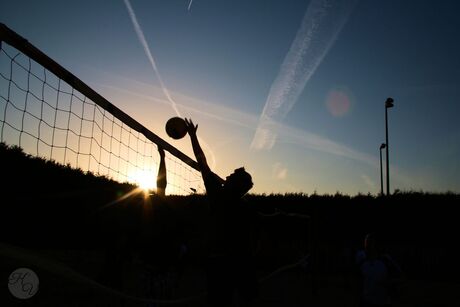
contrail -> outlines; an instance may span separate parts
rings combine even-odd
[[[188,11],[190,11],[192,3],[193,3],[193,0],[190,0],[188,7]]]
[[[123,0],[126,6],[129,14],[137,35],[151,64],[154,71],[160,83],[161,88],[167,99],[169,101],[177,116],[182,117],[177,107],[177,104],[171,96],[161,77],[155,61],[146,40],[142,30],[138,22],[134,11],[131,5],[129,0]],[[211,167],[215,167],[214,166],[216,162],[215,156],[210,146],[201,138],[199,138],[200,142],[204,148],[208,149],[209,154],[211,159],[210,160]],[[190,2],[189,8],[191,4]]]
[[[363,151],[357,150],[346,145],[313,133],[301,129],[295,128],[283,123],[272,122],[273,128],[279,133],[280,141],[285,145],[292,145],[315,151],[322,153],[330,154],[337,157],[342,157],[362,163],[371,167],[376,170],[379,170],[379,163],[378,156],[371,155]],[[192,114],[199,114],[211,119],[217,119],[223,124],[230,125],[244,129],[248,134],[252,132],[259,119],[257,116],[217,104],[208,102],[184,95],[178,92],[172,94],[181,98],[180,101],[187,101],[188,105],[182,104],[179,106]],[[169,104],[169,102],[163,98],[143,94],[139,90],[133,91],[111,85],[99,84],[104,87],[158,103]],[[406,172],[391,165],[392,171],[396,178],[406,186],[411,187],[411,183],[417,180],[415,177],[409,176]],[[143,82],[122,78],[123,84],[127,84],[127,81],[131,81],[147,87],[150,90],[152,86]],[[210,157],[210,165],[217,165],[215,158],[212,154]]]
[[[363,152],[360,152],[337,142],[326,138],[322,136],[281,123],[273,121],[269,123],[272,129],[279,131],[280,139],[284,144],[291,144],[307,148],[321,152],[344,157],[374,166],[378,167],[378,159]],[[248,134],[252,131],[254,126],[257,124],[258,118],[254,115],[242,112],[238,110],[192,98],[176,92],[175,95],[182,97],[182,101],[190,101],[189,105],[181,105],[181,107],[194,114],[199,114],[209,118],[216,119],[224,123],[245,129]],[[144,99],[160,103],[167,104],[168,102],[162,98],[143,94],[139,91],[134,91],[110,85],[101,84],[101,86],[135,96]],[[150,85],[138,81],[134,81],[150,88]]]
[[[181,116],[176,103],[171,97],[169,92],[162,79],[158,69],[155,61],[148,45],[142,30],[137,20],[136,16],[132,7],[129,0],[123,0],[126,6],[132,22],[139,40],[142,45],[147,56],[158,79],[163,92],[170,103],[175,112],[177,116]]]
[[[219,121],[228,123],[244,128],[253,130],[254,126],[254,123],[248,123],[247,120],[241,120],[241,118],[248,117],[248,115],[241,113],[237,113],[237,115],[233,115],[229,116],[229,114],[236,112],[232,109],[227,108],[217,105],[219,104],[213,104],[211,107],[209,104],[201,105],[200,108],[178,103],[182,110],[187,111],[193,114],[199,114]],[[153,101],[157,103],[165,104],[170,105],[169,101],[162,98],[151,96],[153,95],[147,95],[140,93],[137,91],[130,90],[108,84],[102,84],[101,82],[100,86],[109,89],[118,91],[127,94],[131,95],[147,100]],[[219,109],[219,113],[213,113],[208,110],[210,107],[214,108]],[[180,93],[175,96],[182,96]],[[185,96],[183,96],[187,99],[192,99]]]
[[[357,0],[313,0],[308,7],[296,36],[282,64],[279,72],[271,87],[254,137],[251,144],[251,149],[271,149],[275,143],[277,135],[274,122],[282,120],[293,107],[308,81],[314,73],[330,49],[347,20]]]

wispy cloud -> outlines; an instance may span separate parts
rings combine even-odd
[[[282,64],[279,72],[271,87],[251,145],[252,149],[271,149],[276,141],[277,133],[273,126],[273,121],[281,121],[293,107],[308,81],[314,73],[333,44],[348,18],[356,1],[352,0],[312,0],[308,7],[296,36]]]
[[[362,174],[361,177],[364,182],[369,188],[372,191],[376,191],[377,187],[375,183],[368,175],[364,174]]]
[[[139,23],[138,22],[134,11],[131,5],[129,0],[124,0],[126,6],[132,22],[139,40],[142,45],[147,56],[158,79],[159,80],[162,91],[171,105],[175,112],[177,116],[182,117],[178,109],[178,105],[175,100],[171,97],[170,92],[164,83],[157,66],[144,35]],[[210,163],[213,168],[216,160],[213,152],[210,146],[201,138],[199,138],[200,142],[203,147],[207,148],[210,155]],[[190,2],[189,8],[191,4]]]
[[[277,162],[273,165],[272,170],[272,177],[278,180],[284,180],[287,178],[288,170],[282,163],[278,162]]]
[[[378,158],[356,150],[335,141],[313,133],[286,125],[272,120],[270,124],[273,129],[278,131],[280,138],[280,142],[287,144],[291,144],[305,148],[327,153],[348,158],[378,167],[379,163]],[[174,91],[174,95],[181,98],[179,99],[185,103],[178,105],[190,114],[199,114],[205,117],[245,129],[249,132],[253,132],[258,119],[256,115],[249,114],[217,103],[212,103],[200,100]],[[161,92],[161,88],[145,83],[124,78],[121,78],[123,84],[138,83],[136,91],[125,88],[104,84],[100,84],[100,86],[149,101],[157,103],[167,104],[168,101],[157,96]],[[145,95],[143,92],[149,92]],[[145,86],[144,90],[140,89]]]
[[[277,130],[280,136],[280,142],[287,144],[291,144],[305,148],[327,153],[338,156],[344,157],[362,162],[379,168],[379,162],[378,157],[361,152],[350,147],[319,135],[283,124],[272,120],[270,123],[272,129]],[[173,94],[185,103],[178,105],[190,114],[199,114],[214,120],[244,129],[253,132],[258,119],[256,115],[249,114],[217,103],[212,103],[201,100],[176,92]],[[144,86],[147,90],[139,90],[133,91],[125,88],[117,87],[110,85],[101,85],[104,87],[147,100],[165,104],[169,102],[166,100],[154,94],[161,92],[161,89],[152,85],[136,81],[131,81],[137,83],[139,88]],[[128,79],[123,79],[123,84],[128,84]],[[150,94],[143,94],[144,91]]]
[[[270,123],[272,128],[276,130],[280,137],[278,141],[284,145],[291,145],[344,158],[368,165],[378,173],[380,165],[378,156],[366,153],[320,135],[286,125],[272,120]],[[178,106],[192,116],[199,114],[205,118],[216,120],[223,125],[225,124],[245,130],[247,135],[253,133],[258,120],[258,116],[250,114],[216,103],[212,103],[201,100],[176,92],[173,94],[185,103]],[[137,81],[130,80],[138,84],[135,91],[110,85],[99,85],[109,89],[119,91],[147,101],[151,101],[158,103],[167,104],[168,101],[158,96],[161,95],[161,89],[155,86]],[[412,187],[415,179],[408,175],[402,170],[392,165],[391,170],[392,177],[399,182],[405,187]],[[272,166],[273,176],[276,173],[282,177],[283,173],[287,175],[287,170],[283,171],[282,165],[276,166]],[[129,84],[128,79],[123,79],[123,84]],[[150,94],[142,94],[147,91]],[[144,86],[145,90],[141,90]],[[365,180],[362,176],[361,179]]]
[[[126,6],[132,22],[137,35],[140,42],[144,49],[144,50],[157,77],[161,86],[161,88],[168,101],[169,101],[177,116],[180,116],[180,113],[177,107],[177,103],[175,101],[171,96],[169,91],[165,85],[159,71],[153,56],[144,35],[141,27],[137,20],[137,18],[129,0],[123,0]]]
[[[374,167],[375,168],[379,168],[379,161],[377,157],[354,149],[348,146],[327,138],[307,131],[294,128],[279,123],[278,126],[274,126],[280,136],[280,143],[297,145],[307,149],[309,149],[342,157],[361,162]]]
[[[192,114],[200,114],[206,117],[237,126],[248,129],[253,129],[256,122],[255,117],[224,106],[219,105],[206,102],[174,92],[175,96],[180,97],[180,101],[186,102],[186,104],[178,103],[177,104],[185,113]],[[102,87],[111,90],[115,90],[121,93],[128,94],[148,101],[152,101],[156,103],[166,104],[169,105],[169,101],[151,94],[144,94],[140,91],[136,91],[107,84],[98,84]],[[151,89],[159,89],[154,86],[137,81],[129,80],[131,82],[136,82]]]
[[[191,5],[192,7],[193,0],[190,0],[188,7],[188,11],[192,10],[191,9]]]

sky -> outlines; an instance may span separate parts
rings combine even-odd
[[[460,108],[460,20],[457,15],[460,5],[458,1],[295,0],[231,1],[209,0],[17,1],[0,1],[0,21],[48,55],[122,110],[174,146],[193,158],[189,137],[175,141],[166,135],[164,125],[173,116],[192,118],[199,125],[198,133],[213,171],[224,178],[241,165],[253,175],[254,193],[263,193],[376,194],[380,191],[380,145],[385,142],[385,99],[394,98],[394,107],[388,110],[388,126],[391,190],[438,192],[460,192],[460,123],[457,119]]]

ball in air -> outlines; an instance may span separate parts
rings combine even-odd
[[[183,119],[179,117],[171,117],[166,123],[166,127],[165,125],[166,132],[171,138],[176,139],[180,139],[184,137],[187,133],[186,123],[185,123],[184,119]]]

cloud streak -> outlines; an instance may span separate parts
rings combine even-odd
[[[356,150],[332,140],[310,132],[279,124],[279,127],[274,127],[280,135],[280,142],[287,144],[291,144],[318,151],[331,154],[337,156],[346,158],[364,163],[378,169],[379,165],[379,160],[374,156]]]
[[[272,121],[272,128],[276,130],[280,136],[280,142],[286,145],[291,145],[352,160],[362,163],[369,166],[377,172],[380,166],[378,156],[369,154],[352,148],[348,146],[314,133],[288,126],[288,125]],[[180,101],[187,103],[179,105],[186,112],[192,115],[199,114],[212,120],[217,120],[222,126],[224,124],[243,129],[247,131],[246,135],[253,133],[259,117],[229,107],[193,98],[174,91],[175,96],[180,97]],[[100,84],[100,86],[149,101],[157,103],[168,104],[168,101],[155,95],[155,93],[161,94],[161,88],[145,83],[128,79],[122,78],[124,85],[129,84],[129,81],[136,83],[136,90],[134,91],[128,89],[105,84]],[[391,173],[394,178],[400,182],[402,186],[407,187],[413,186],[414,178],[395,166],[391,166]],[[287,170],[275,173],[279,174],[288,174]],[[211,157],[213,164],[215,159]],[[149,94],[142,94],[147,91]],[[277,168],[277,170],[282,170],[282,168]],[[151,94],[153,89],[154,96]],[[368,182],[365,182],[371,187]],[[365,180],[362,176],[361,179]]]
[[[287,178],[288,170],[282,163],[278,162],[276,162],[272,167],[272,177],[278,180],[284,180]]]
[[[162,91],[171,105],[174,111],[178,117],[182,117],[178,109],[178,105],[173,98],[172,98],[168,89],[165,85],[159,71],[153,56],[151,52],[142,30],[132,7],[129,0],[123,0],[126,6],[135,30],[139,40],[144,49],[145,52],[156,75],[159,81]],[[199,140],[203,147],[207,148],[211,159],[210,160],[211,167],[215,167],[214,166],[216,162],[215,155],[213,151],[206,141],[199,137]],[[189,7],[189,9],[191,5],[191,0]]]
[[[137,18],[129,0],[123,0],[126,6],[131,20],[133,24],[134,28],[140,42],[144,49],[145,53],[148,58],[157,78],[158,78],[162,91],[171,105],[175,112],[177,116],[181,116],[179,111],[177,107],[177,103],[175,101],[171,96],[169,91],[165,85],[159,71],[153,56],[151,52],[142,30],[139,23],[138,24]]]
[[[308,7],[296,36],[282,64],[279,72],[271,87],[263,110],[260,116],[257,129],[251,144],[251,149],[271,149],[275,143],[277,134],[273,126],[274,121],[281,121],[291,110],[307,83],[330,49],[347,20],[357,0],[312,0]]]
[[[188,11],[192,10],[191,9],[191,5],[192,7],[193,0],[190,0],[188,7]]]
[[[284,144],[291,144],[305,148],[327,153],[337,156],[340,156],[359,161],[377,168],[379,167],[379,158],[353,149],[347,146],[313,133],[288,126],[284,124],[273,121],[271,121],[272,128],[278,131]],[[186,104],[181,104],[180,107],[192,114],[200,114],[211,119],[247,130],[253,131],[258,119],[256,116],[225,106],[200,100],[176,92],[173,94],[179,97],[181,101],[186,102]],[[138,90],[134,91],[127,89],[104,84],[101,86],[143,99],[165,104],[169,103],[163,99],[151,94],[152,89],[156,92],[162,91],[157,87],[137,81],[133,81],[146,87],[146,90]],[[148,95],[141,93],[148,90]],[[123,79],[125,84],[127,83],[127,79]]]
[[[362,174],[361,177],[364,182],[369,188],[371,191],[375,191],[377,190],[377,186],[373,180],[368,175],[364,174]]]

